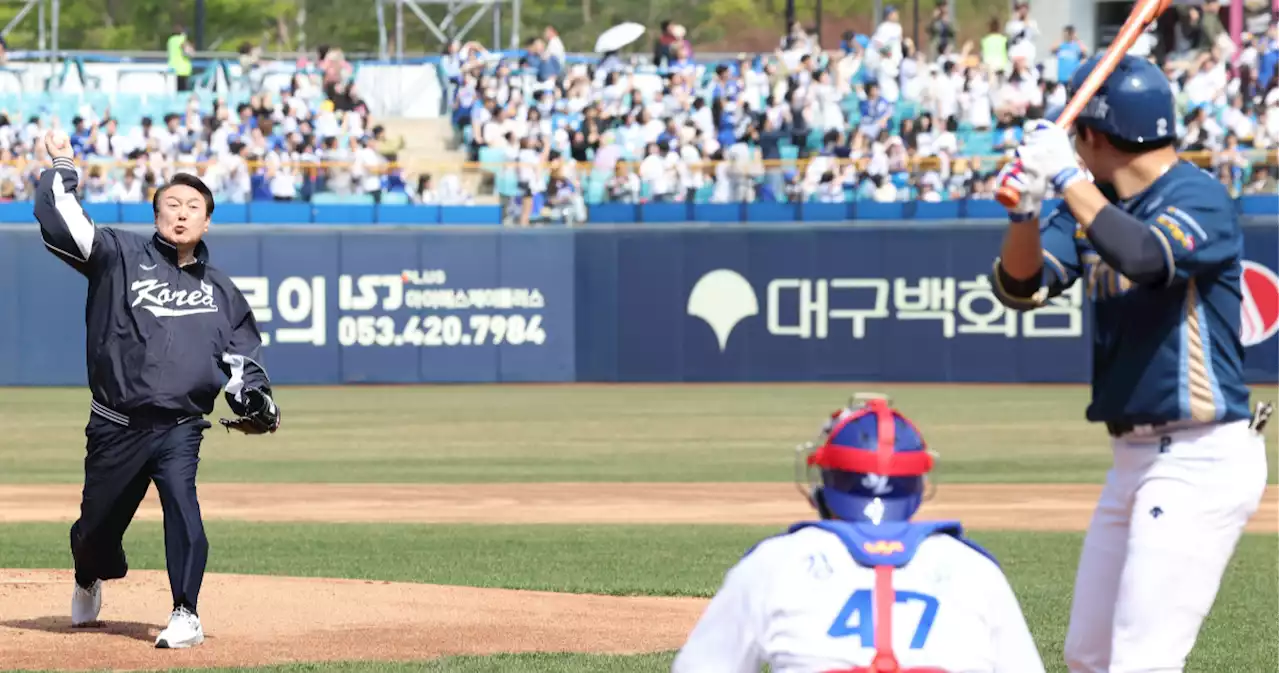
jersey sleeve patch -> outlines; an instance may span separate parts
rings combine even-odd
[[[1196,229],[1199,229],[1200,242],[1206,241],[1207,237],[1198,226],[1194,228],[1184,227],[1184,222],[1188,221],[1194,224],[1194,220],[1181,221],[1176,217],[1166,212],[1156,216],[1154,226],[1170,244],[1175,244],[1188,251],[1194,251],[1197,246]],[[1170,207],[1170,211],[1177,210]]]
[[[1167,214],[1182,225],[1186,227],[1203,241],[1207,241],[1208,237],[1207,233],[1196,220],[1184,211],[1174,206],[1169,206],[1166,210]]]

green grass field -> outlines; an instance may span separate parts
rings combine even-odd
[[[201,482],[375,482],[388,483],[568,481],[789,481],[792,453],[855,388],[835,385],[528,386],[284,388],[276,396],[286,415],[282,432],[266,440],[209,431],[202,455]],[[710,596],[745,549],[777,528],[752,526],[687,526],[288,524],[211,521],[206,524],[212,547],[209,572],[349,578],[626,595]],[[1098,483],[1111,462],[1106,434],[1082,421],[1087,391],[1081,387],[877,386],[916,421],[940,456],[941,479],[952,482]],[[1249,673],[1276,670],[1280,638],[1275,535],[1245,535],[1186,671]],[[0,390],[0,484],[78,483],[81,478],[87,393],[61,389]],[[1081,534],[980,531],[972,535],[996,554],[1013,584],[1049,671],[1064,673],[1061,651]],[[653,672],[669,670],[672,653],[633,656],[547,654],[449,658],[414,663],[354,662],[205,670],[271,673]],[[0,568],[66,568],[68,563],[64,523],[0,524]],[[125,542],[134,569],[164,568],[161,525],[142,520],[131,527]],[[1270,482],[1276,482],[1276,423],[1268,432]],[[1277,399],[1275,387],[1256,391],[1262,398]]]
[[[266,443],[209,431],[202,453],[202,482],[343,482],[460,483],[585,481],[678,482],[786,481],[792,479],[791,452],[798,443],[812,439],[827,414],[843,405],[857,386],[833,385],[677,385],[601,386],[583,385],[285,388],[276,395],[284,413],[283,430]],[[888,385],[871,389],[893,395],[896,404],[915,420],[941,458],[938,477],[947,482],[1099,483],[1110,463],[1109,439],[1103,429],[1083,422],[1088,390],[1079,386],[1032,387]],[[0,388],[0,483],[75,483],[80,481],[88,400],[86,390]],[[1277,422],[1269,428],[1270,483],[1276,483]],[[1258,389],[1261,398],[1277,400],[1276,387]],[[228,414],[221,404],[215,414]]]
[[[735,526],[553,526],[278,525],[211,521],[206,528],[217,552],[211,556],[209,571],[401,581],[610,594],[711,596],[725,572],[752,543],[778,529]],[[1277,660],[1277,547],[1273,536],[1249,535],[1243,539],[1187,671],[1259,672],[1273,669]],[[1062,672],[1061,649],[1081,534],[978,532],[972,536],[998,557],[1014,587],[1049,670]],[[528,655],[440,660],[425,671],[659,671],[669,664],[669,655],[630,657]],[[65,564],[65,525],[13,524],[1,526],[0,567],[58,567]],[[132,568],[164,569],[163,540],[159,523],[139,521],[125,538]],[[332,665],[252,669],[256,671],[419,671],[385,664],[354,663],[347,667]]]

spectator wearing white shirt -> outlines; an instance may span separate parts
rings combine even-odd
[[[938,190],[940,186],[940,180],[936,173],[930,172],[921,177],[918,183],[918,187],[919,193],[917,197],[920,201],[934,203],[942,201],[942,197]]]
[[[1225,106],[1227,99],[1227,87],[1229,76],[1226,67],[1226,63],[1215,55],[1218,50],[1214,48],[1213,52],[1202,54],[1197,58],[1198,65],[1196,74],[1189,79],[1186,91],[1189,105],[1210,105],[1216,107]]]
[[[1277,79],[1273,78],[1264,97],[1264,116],[1262,124],[1264,133],[1255,135],[1255,145],[1267,148],[1273,148],[1280,144],[1280,89],[1277,85]]]
[[[937,131],[933,124],[933,116],[925,112],[918,120],[914,137],[915,142],[914,147],[917,155],[921,157],[928,157],[934,155],[934,144]]]
[[[985,130],[991,128],[993,113],[989,77],[981,67],[967,70],[962,90],[959,95],[959,104],[962,109],[964,118],[977,130]]]
[[[917,51],[913,41],[908,38],[903,41],[904,56],[899,66],[899,78],[900,100],[916,102],[921,100],[923,90],[927,81],[928,66],[923,52]]]
[[[950,61],[944,61],[941,66],[935,64],[931,65],[929,75],[924,88],[922,103],[926,110],[930,111],[935,119],[941,120],[957,115],[959,103],[958,99],[959,89],[953,76],[955,65]]]
[[[507,145],[506,135],[513,130],[508,123],[509,113],[505,107],[498,107],[493,112],[492,118],[485,122],[482,129],[482,145],[494,148],[503,148]]]
[[[359,192],[371,196],[376,204],[381,202],[382,176],[386,162],[384,158],[375,150],[368,138],[362,137],[358,139],[353,138],[358,144],[352,167],[352,175],[359,188]]]
[[[1254,138],[1256,125],[1251,114],[1251,106],[1246,105],[1243,94],[1237,93],[1232,96],[1230,105],[1223,111],[1222,120],[1226,131],[1244,142],[1252,142]]]
[[[91,135],[95,155],[112,158],[117,161],[123,161],[128,152],[132,149],[128,138],[118,132],[118,122],[113,118],[108,118],[105,123],[96,128]]]
[[[706,168],[703,163],[703,155],[694,143],[686,143],[682,142],[679,146],[679,157],[680,161],[679,172],[682,187],[686,193],[685,200],[689,202],[695,202],[698,191],[704,186]]]
[[[877,27],[871,38],[871,48],[881,55],[881,60],[886,59],[893,61],[895,66],[901,59],[903,55],[902,47],[903,31],[898,11],[895,6],[891,5],[883,9],[884,18]]]
[[[137,177],[133,171],[125,170],[121,179],[113,182],[108,193],[108,201],[122,203],[140,203],[144,201],[143,183]]]
[[[670,201],[676,186],[672,182],[668,165],[659,146],[656,142],[646,143],[646,154],[639,167],[640,180],[649,187],[649,197],[651,201],[660,203]]]
[[[885,175],[876,174],[871,177],[874,187],[873,200],[880,203],[890,203],[898,200],[898,191],[889,178]]]
[[[556,28],[553,26],[549,25],[545,27],[543,35],[545,43],[543,54],[546,58],[552,58],[556,59],[563,64],[565,59],[565,48]]]
[[[1029,4],[1024,0],[1018,0],[1014,6],[1014,13],[1005,25],[1004,32],[1008,40],[1008,53],[1010,61],[1021,60],[1024,65],[1035,64],[1037,55],[1036,42],[1040,34],[1037,23],[1030,15]]]
[[[266,178],[268,182],[268,187],[273,199],[278,202],[289,202],[295,199],[297,192],[297,177],[292,158],[287,151],[272,151],[267,153],[265,160]]]
[[[423,174],[419,176],[416,187],[409,194],[411,202],[417,205],[426,205],[438,203],[438,199],[433,186],[431,174]]]
[[[812,94],[816,120],[815,127],[823,131],[840,131],[847,127],[840,99],[832,82],[830,71],[822,70],[817,75],[817,79],[812,87]]]
[[[252,193],[251,173],[247,161],[249,150],[243,142],[235,141],[230,144],[228,153],[220,162],[221,190],[225,199],[232,203],[246,203],[251,199]],[[339,188],[339,184],[330,184],[334,188]],[[337,139],[331,139],[335,144]]]
[[[517,184],[521,199],[521,208],[520,227],[528,227],[534,212],[534,204],[546,191],[547,181],[541,169],[548,163],[552,150],[548,143],[541,143],[531,138],[526,138],[518,142],[520,148],[516,157],[517,169]]]
[[[935,137],[932,148],[934,153],[945,160],[948,160],[958,154],[959,147],[956,132],[958,128],[958,124],[955,117],[950,117],[945,120],[944,130]]]
[[[900,73],[901,53],[894,59],[889,52],[893,47],[886,46],[881,48],[881,57],[878,63],[876,73],[876,80],[880,87],[881,95],[891,103],[896,103],[900,97],[899,79]]]
[[[1027,114],[1029,108],[1043,106],[1043,95],[1035,75],[1015,62],[1013,71],[1006,82],[1000,88],[997,98],[996,112],[1007,111],[1017,118],[1024,118]]]

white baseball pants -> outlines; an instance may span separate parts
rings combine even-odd
[[[1267,469],[1263,437],[1249,428],[1249,420],[1139,436],[1131,433],[1113,441],[1114,461],[1088,531],[1080,558],[1065,651],[1070,673],[1181,673],[1204,619],[1213,604],[1225,569],[1249,518],[1256,512],[1266,487]]]

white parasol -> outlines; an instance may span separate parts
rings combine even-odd
[[[627,22],[612,27],[599,35],[595,44],[594,52],[603,53],[617,51],[636,41],[645,33],[646,29],[641,23]]]

